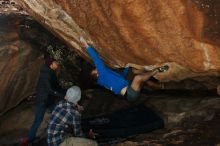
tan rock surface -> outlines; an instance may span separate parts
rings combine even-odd
[[[220,30],[219,22],[220,18],[220,1],[190,0],[177,0],[173,1],[165,0],[105,0],[70,0],[16,0],[29,14],[46,27],[61,38],[74,49],[80,53],[85,58],[85,53],[79,45],[78,38],[80,34],[84,34],[96,47],[103,59],[112,67],[122,67],[127,63],[134,63],[142,65],[162,64],[167,63],[171,65],[171,70],[167,73],[158,75],[158,79],[164,81],[168,81],[172,80],[177,81],[189,78],[201,76],[219,76],[218,72],[220,68],[220,50],[219,46]]]

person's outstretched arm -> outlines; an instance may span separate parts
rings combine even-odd
[[[106,68],[103,61],[101,59],[97,52],[90,46],[89,45],[86,49],[86,51],[88,54],[92,59],[95,65],[95,67],[96,67],[99,74],[100,75],[102,75],[106,69]]]
[[[104,63],[101,59],[99,55],[86,41],[83,37],[84,36],[80,36],[80,39],[79,40],[86,49],[86,51],[88,54],[92,59],[95,65],[95,67],[96,67],[99,74],[100,75],[101,75],[105,72],[106,68]]]
[[[80,37],[80,41],[82,44],[86,49],[86,51],[93,61],[95,65],[95,67],[96,67],[99,74],[99,75],[103,75],[103,74],[106,69],[106,68],[103,61],[101,59],[99,55],[94,49],[94,48],[89,45],[88,44],[85,39],[81,36]]]

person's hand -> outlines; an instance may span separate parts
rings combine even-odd
[[[87,48],[89,46],[87,42],[86,41],[83,36],[80,36],[79,40],[83,46],[83,47]]]
[[[130,63],[127,63],[125,67],[125,68],[129,68],[130,67]]]
[[[92,139],[95,139],[98,134],[99,133],[94,133],[92,129],[91,128],[88,134],[88,137]]]
[[[77,110],[80,112],[84,111],[84,107],[78,104],[76,104]]]

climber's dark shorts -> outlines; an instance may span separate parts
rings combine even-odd
[[[128,101],[135,101],[140,95],[140,91],[136,91],[130,86],[132,85],[129,85],[126,92],[124,96]]]

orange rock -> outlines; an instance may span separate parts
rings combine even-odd
[[[218,76],[218,71],[220,68],[220,50],[219,45],[220,31],[219,27],[220,13],[220,1],[206,1],[199,0],[195,1],[185,0],[166,1],[162,0],[155,1],[151,0],[131,0],[121,1],[117,0],[111,1],[85,0],[46,0],[18,0],[17,2],[32,16],[57,35],[83,56],[87,58],[85,53],[80,46],[78,39],[80,34],[84,34],[95,45],[97,50],[109,66],[114,67],[122,67],[127,63],[135,63],[141,65],[149,65],[170,63],[172,70],[167,74],[163,74],[158,77],[160,79],[172,80],[177,81],[197,76],[211,75]]]

